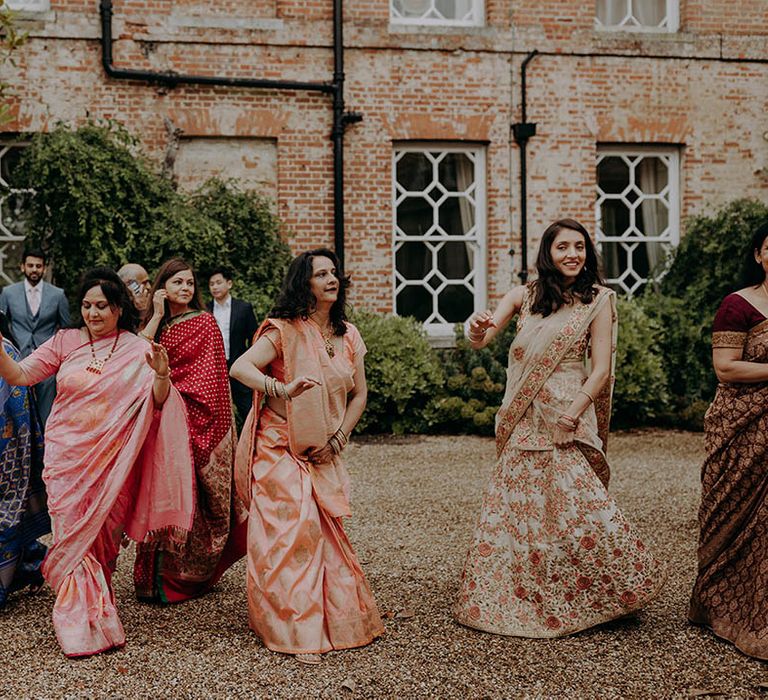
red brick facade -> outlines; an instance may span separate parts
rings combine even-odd
[[[485,150],[487,296],[492,303],[518,278],[521,223],[519,213],[519,150],[509,127],[520,120],[520,64],[531,50],[541,52],[528,66],[527,117],[539,126],[528,147],[528,200],[529,262],[533,259],[538,237],[549,221],[568,214],[595,228],[596,149],[602,144],[671,145],[680,150],[679,208],[682,220],[744,195],[768,200],[768,12],[762,0],[680,0],[677,33],[645,33],[595,30],[595,3],[572,0],[485,0],[485,27],[400,26],[392,24],[386,0],[346,0],[344,33],[347,108],[363,113],[364,121],[348,128],[345,142],[347,267],[355,281],[352,302],[382,311],[392,310],[392,161],[394,144],[423,141],[472,143]],[[18,102],[18,119],[7,130],[33,134],[61,120],[80,122],[88,118],[116,118],[141,137],[148,151],[161,160],[169,144],[168,124],[181,130],[182,138],[266,139],[275,151],[277,210],[289,229],[292,249],[332,243],[333,200],[330,96],[306,93],[186,86],[169,89],[105,78],[100,62],[98,0],[51,0],[49,12],[25,15],[23,26],[31,35],[11,79]],[[329,81],[333,74],[331,0],[168,1],[115,0],[114,63],[124,68],[294,80]]]

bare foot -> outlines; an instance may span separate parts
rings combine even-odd
[[[315,665],[320,664],[322,660],[320,654],[301,653],[299,654],[295,654],[294,657],[298,662],[309,665]]]

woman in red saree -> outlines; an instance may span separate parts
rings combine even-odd
[[[158,342],[168,351],[171,381],[183,398],[186,408],[189,445],[193,455],[196,477],[196,506],[193,527],[182,552],[162,552],[151,544],[139,546],[134,571],[134,580],[138,598],[149,602],[176,603],[202,595],[214,585],[227,568],[245,554],[247,512],[237,499],[233,487],[235,431],[230,397],[229,380],[221,333],[212,315],[203,310],[193,269],[185,261],[175,258],[166,262],[159,270],[151,292],[153,303],[150,318],[140,335]]]
[[[123,534],[138,542],[153,541],[160,550],[181,546],[192,524],[194,486],[191,456],[178,428],[185,423],[182,399],[169,382],[168,359],[162,347],[153,343],[151,347],[134,334],[137,319],[128,290],[113,270],[99,267],[85,274],[78,297],[83,327],[62,330],[18,364],[0,349],[0,376],[14,385],[30,385],[57,374],[57,395],[46,427],[43,477],[46,487],[54,541],[43,564],[43,575],[57,594],[52,619],[59,643],[66,656],[88,656],[125,644],[125,635],[116,610],[111,581]]]
[[[234,363],[231,376],[255,390],[254,403],[237,448],[237,487],[242,499],[250,504],[248,543],[248,597],[251,628],[271,650],[294,655],[303,663],[320,663],[320,653],[366,645],[384,631],[371,591],[343,527],[342,517],[350,515],[349,482],[340,454],[365,407],[367,395],[364,364],[365,345],[357,329],[344,318],[346,278],[339,276],[337,259],[330,250],[320,249],[301,254],[291,263],[279,298],[251,348]]]
[[[713,363],[719,382],[715,397],[705,417],[706,458],[701,471],[702,494],[699,516],[698,572],[690,603],[689,618],[691,622],[709,627],[716,635],[732,643],[743,653],[768,661],[768,462],[768,261],[768,226],[767,222],[756,231],[747,254],[746,287],[725,297],[715,317],[713,328]]]
[[[542,238],[537,259],[538,279],[529,285],[517,287],[505,296],[495,313],[478,312],[469,321],[469,337],[473,348],[484,347],[517,314],[517,334],[510,349],[506,391],[496,422],[497,463],[490,479],[464,569],[455,614],[459,623],[491,633],[534,638],[556,637],[571,634],[640,609],[658,593],[664,579],[657,562],[646,550],[606,489],[610,475],[605,450],[609,418],[616,331],[615,294],[600,284],[596,252],[586,230],[574,220],[564,218],[548,227]]]

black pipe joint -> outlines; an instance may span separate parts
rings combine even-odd
[[[537,124],[535,123],[523,122],[525,123],[516,123],[512,125],[513,136],[518,145],[522,145],[526,143],[528,139],[536,134],[536,128]]]

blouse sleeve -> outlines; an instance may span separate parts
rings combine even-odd
[[[347,333],[348,341],[350,344],[352,352],[354,358],[362,357],[367,353],[367,348],[361,335],[356,327],[352,323],[347,323]]]
[[[274,326],[271,326],[263,332],[263,337],[266,337],[272,344],[277,352],[278,356],[282,356],[282,351],[281,334],[278,328]]]
[[[41,381],[56,374],[63,359],[63,345],[62,341],[65,331],[59,331],[30,355],[18,362],[26,375],[29,385],[36,384]]]
[[[748,333],[750,329],[750,319],[744,304],[739,303],[738,295],[732,294],[725,298],[718,309],[713,324],[712,344],[713,348],[743,348]]]

